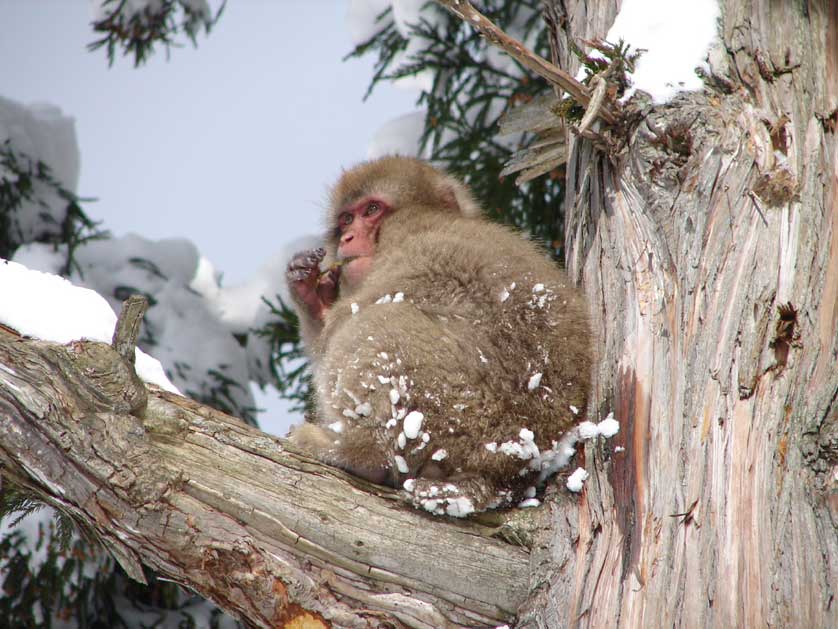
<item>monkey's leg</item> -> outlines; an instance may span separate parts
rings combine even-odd
[[[347,430],[342,434],[316,424],[307,422],[293,427],[288,436],[289,440],[312,457],[330,465],[341,468],[354,475],[377,484],[390,484],[391,478],[390,463],[391,457],[385,455],[384,451],[370,446],[374,439],[365,429],[357,427]]]

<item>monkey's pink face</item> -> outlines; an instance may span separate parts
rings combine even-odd
[[[338,228],[339,235],[337,253],[339,259],[348,260],[341,270],[341,277],[354,286],[361,282],[372,267],[372,258],[374,254],[381,224],[386,215],[391,211],[391,206],[379,197],[366,197],[346,208],[338,216]]]

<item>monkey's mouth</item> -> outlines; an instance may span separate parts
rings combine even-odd
[[[348,257],[340,259],[331,264],[328,268],[321,272],[320,277],[324,277],[330,273],[339,269],[349,264],[361,256],[348,256]]]
[[[359,285],[371,270],[373,256],[360,254],[347,257],[342,260],[341,273],[341,283],[350,286],[355,286]]]

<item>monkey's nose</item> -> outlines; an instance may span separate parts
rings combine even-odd
[[[345,244],[353,240],[354,238],[354,234],[350,233],[346,233],[348,234],[344,234],[341,238],[341,244]]]

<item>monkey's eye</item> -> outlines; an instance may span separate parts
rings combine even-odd
[[[378,213],[381,209],[380,203],[376,201],[372,201],[367,204],[365,209],[363,213],[364,216],[371,216]]]
[[[343,227],[347,226],[351,224],[353,220],[353,215],[348,212],[344,212],[339,215],[338,220],[339,226]]]

